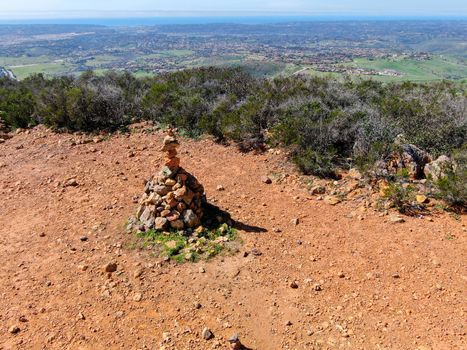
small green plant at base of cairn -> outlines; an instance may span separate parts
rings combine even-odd
[[[237,233],[235,229],[225,223],[215,228],[206,228],[201,226],[190,234],[186,234],[185,231],[158,231],[153,229],[145,232],[139,232],[138,236],[144,240],[144,245],[154,247],[156,255],[169,258],[180,263],[189,261],[194,262],[203,259],[209,259],[219,254],[224,251],[229,252],[236,251],[234,242],[237,238]]]

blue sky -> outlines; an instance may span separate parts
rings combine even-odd
[[[461,0],[216,0],[90,0],[0,0],[0,18],[5,19],[30,18],[122,17],[179,16],[212,16],[259,15],[314,15],[363,16],[367,15],[372,16],[467,16],[467,0]]]

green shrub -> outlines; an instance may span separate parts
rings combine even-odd
[[[467,203],[467,148],[464,148],[453,153],[452,157],[453,163],[447,166],[443,171],[445,175],[436,182],[436,185],[439,191],[439,198],[444,200],[453,207],[460,208],[465,210]]]
[[[316,151],[309,149],[308,150],[302,151],[303,150],[296,151],[292,159],[297,165],[301,171],[305,174],[311,174],[316,175],[322,177],[333,178],[337,178],[335,164],[333,161],[334,155],[331,153],[316,152]]]
[[[0,110],[2,113],[2,118],[9,127],[16,128],[25,128],[32,124],[37,123],[34,117],[35,105],[35,99],[31,91],[26,87],[14,82],[9,83],[3,82],[0,78]]]
[[[409,215],[413,214],[420,209],[418,205],[414,204],[415,202],[416,188],[412,185],[406,184],[402,184],[399,182],[391,182],[388,186],[384,191],[384,197],[392,207],[396,208],[400,213]]]
[[[436,157],[441,154],[448,154],[464,145],[467,138],[466,95],[465,86],[447,82],[424,84],[407,83],[401,84],[346,80],[342,82],[334,79],[302,76],[280,77],[270,80],[253,77],[240,68],[222,68],[206,67],[167,73],[150,78],[136,78],[128,73],[110,72],[100,76],[87,72],[78,77],[65,77],[47,78],[42,75],[33,76],[20,82],[0,79],[0,111],[4,112],[7,124],[14,127],[24,127],[37,121],[59,129],[92,131],[102,129],[115,130],[126,126],[134,120],[152,120],[162,125],[172,125],[195,137],[204,133],[213,135],[218,141],[233,140],[245,151],[263,147],[265,143],[293,148],[292,159],[304,172],[321,176],[333,176],[340,167],[353,163],[364,169],[369,168],[377,161],[386,159],[393,149],[396,136],[403,133],[406,142],[414,144]]]

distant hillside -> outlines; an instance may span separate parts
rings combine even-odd
[[[15,79],[17,79],[15,75],[11,71],[4,68],[5,67],[0,67],[0,78],[7,77],[11,79],[17,80]]]

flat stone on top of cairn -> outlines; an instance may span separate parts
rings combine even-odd
[[[203,214],[203,205],[206,201],[204,189],[194,176],[184,170],[180,165],[180,158],[177,157],[177,149],[180,145],[172,128],[169,128],[166,133],[161,150],[165,156],[163,168],[146,183],[144,193],[140,200],[136,215],[136,219],[143,225],[145,230],[154,229],[159,230],[174,229],[178,230],[193,229],[200,225]]]

